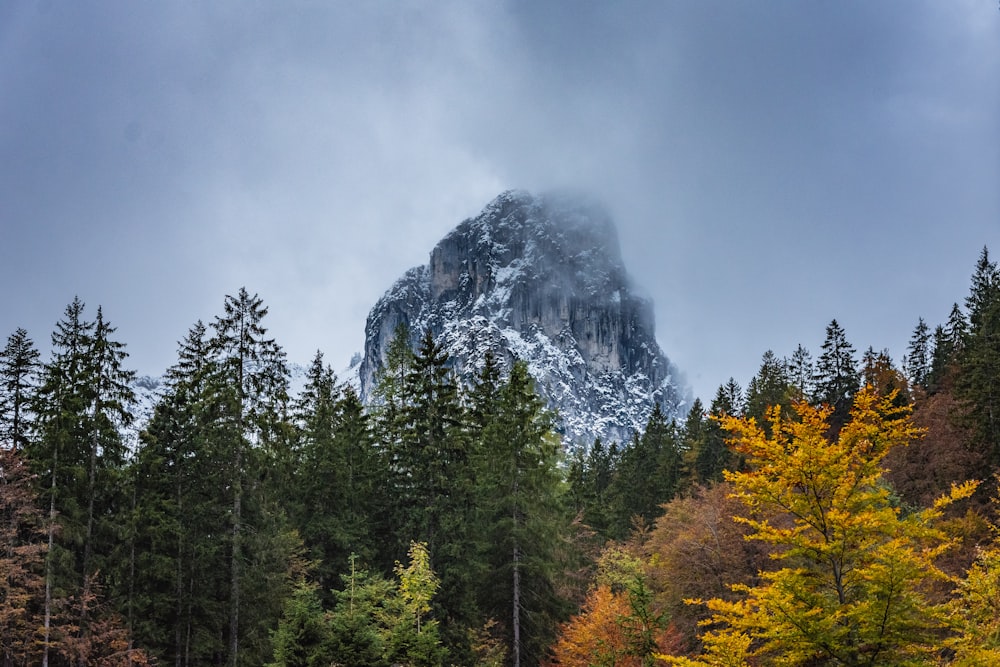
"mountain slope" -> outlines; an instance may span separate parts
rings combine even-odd
[[[590,203],[559,195],[534,196],[522,191],[507,191],[488,204],[478,216],[464,221],[433,248],[428,264],[408,270],[374,306],[367,319],[364,357],[357,369],[361,398],[370,399],[375,377],[398,325],[408,326],[413,347],[427,327],[449,352],[458,375],[467,382],[481,366],[487,348],[508,365],[514,357],[525,360],[543,398],[558,412],[560,429],[567,442],[587,447],[595,437],[622,441],[643,427],[655,401],[669,417],[682,415],[688,396],[677,371],[655,342],[652,303],[634,293],[621,259],[615,228],[607,213]]]

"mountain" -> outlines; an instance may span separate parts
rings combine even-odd
[[[362,400],[370,400],[376,376],[398,325],[407,325],[413,348],[427,328],[448,352],[459,378],[468,383],[480,368],[488,348],[508,367],[514,358],[525,360],[539,392],[558,414],[558,428],[568,444],[586,447],[596,438],[623,441],[644,426],[655,402],[660,404],[668,418],[683,416],[690,396],[677,371],[655,341],[652,302],[636,294],[621,259],[616,230],[610,216],[596,204],[566,195],[535,196],[522,191],[506,191],[488,204],[478,216],[463,221],[431,251],[428,264],[409,269],[374,306],[367,319],[364,357],[354,369]]]

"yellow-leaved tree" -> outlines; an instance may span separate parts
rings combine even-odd
[[[659,656],[668,663],[690,667],[712,665],[904,665],[933,663],[944,642],[948,608],[929,595],[934,585],[946,579],[934,561],[952,542],[934,523],[945,505],[973,493],[974,482],[958,486],[927,510],[905,514],[892,503],[888,486],[884,483],[882,462],[887,452],[921,435],[909,419],[909,409],[867,388],[857,393],[849,421],[834,438],[829,435],[829,409],[797,402],[788,416],[775,407],[769,413],[770,435],[751,419],[723,418],[722,425],[732,436],[731,445],[747,459],[747,470],[725,474],[738,498],[749,507],[748,518],[738,517],[752,529],[748,537],[769,544],[782,567],[762,573],[759,586],[733,585],[740,597],[734,601],[715,599],[704,602],[713,613],[702,636],[705,651],[695,658]]]

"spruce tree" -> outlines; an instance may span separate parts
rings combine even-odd
[[[149,649],[161,664],[186,665],[203,663],[225,654],[224,637],[228,624],[229,560],[220,531],[230,519],[224,492],[229,485],[227,452],[216,444],[223,440],[222,412],[212,381],[213,360],[204,323],[198,321],[178,345],[177,360],[166,372],[167,384],[145,429],[140,433],[139,446],[129,474],[133,484],[131,543],[135,556],[129,608],[138,642]]]
[[[835,318],[827,327],[825,340],[822,346],[823,351],[819,358],[814,378],[816,386],[816,396],[819,402],[830,405],[833,411],[830,421],[833,428],[837,429],[846,422],[854,396],[860,387],[860,379],[855,358],[855,349],[847,340],[844,330]]]
[[[785,364],[769,349],[763,356],[757,374],[751,379],[746,391],[745,416],[754,418],[760,423],[766,423],[767,410],[771,407],[777,405],[787,410],[790,406],[791,393],[790,386],[791,382]]]
[[[132,387],[136,372],[123,367],[128,355],[124,344],[111,338],[116,330],[104,319],[102,308],[98,306],[89,353],[90,413],[86,501],[87,505],[86,529],[82,557],[81,624],[86,628],[89,622],[88,600],[92,595],[92,577],[96,571],[110,571],[123,554],[113,555],[122,540],[119,518],[125,513],[125,502],[120,493],[123,486],[121,474],[125,465],[127,453],[121,430],[131,425],[136,399]]]
[[[307,381],[295,410],[299,430],[298,468],[294,476],[294,491],[289,494],[295,523],[316,566],[314,576],[323,591],[331,591],[337,584],[344,565],[353,552],[369,563],[378,552],[375,531],[379,500],[386,481],[380,470],[381,462],[374,444],[367,416],[353,388],[339,388],[333,370],[324,364],[322,354],[318,352],[307,373]]]
[[[52,358],[44,368],[37,398],[38,436],[27,450],[49,510],[48,551],[46,566],[46,599],[42,616],[47,641],[53,613],[52,599],[72,594],[79,596],[76,619],[78,639],[86,645],[91,639],[90,601],[96,598],[95,572],[102,572],[107,578],[122,559],[117,551],[123,542],[120,527],[124,514],[121,479],[126,456],[121,429],[131,423],[134,396],[130,386],[135,374],[122,366],[127,356],[123,344],[111,339],[115,330],[104,318],[100,307],[95,322],[84,319],[84,303],[77,297],[67,307],[52,336]]]
[[[961,338],[962,344],[957,353],[959,371],[955,385],[956,395],[963,405],[965,421],[971,429],[980,449],[987,452],[994,464],[1000,462],[1000,270],[989,258],[988,250],[984,247],[977,263],[966,305],[968,313],[968,330]]]
[[[814,387],[814,366],[811,353],[800,343],[787,362],[787,372],[792,394],[791,398],[798,401],[813,401]]]
[[[943,325],[936,325],[933,334],[933,347],[931,355],[931,363],[927,381],[928,394],[934,394],[951,385],[952,371],[954,360],[954,351]]]
[[[37,386],[40,354],[24,328],[19,328],[9,336],[5,347],[0,353],[0,447],[5,443],[17,450],[23,449],[28,444],[28,438],[34,427],[34,417],[31,406]]]
[[[651,412],[644,433],[635,435],[629,445],[622,450],[614,476],[607,493],[613,514],[609,534],[619,540],[627,537],[636,520],[647,527],[660,513],[660,506],[672,499],[679,489],[683,472],[683,465],[678,433],[675,425],[667,421],[658,403]]]
[[[732,377],[727,382],[719,387],[709,409],[709,415],[715,419],[707,420],[701,448],[694,455],[694,470],[697,480],[702,483],[711,483],[723,480],[723,470],[731,470],[739,467],[739,461],[727,447],[725,435],[717,420],[722,417],[742,415],[742,400],[740,388]]]
[[[525,363],[517,361],[511,370],[509,378],[498,392],[496,414],[483,430],[481,445],[478,450],[483,458],[479,467],[482,476],[478,488],[479,502],[485,513],[487,535],[485,556],[490,567],[480,582],[480,607],[486,616],[503,623],[512,664],[516,667],[538,664],[553,635],[556,621],[564,611],[556,590],[560,542],[566,523],[560,509],[559,489],[561,482],[557,467],[558,444],[551,431],[551,418],[535,391]]]
[[[221,439],[217,443],[227,458],[227,480],[231,506],[229,544],[229,608],[227,662],[233,667],[239,663],[241,638],[249,635],[253,624],[249,619],[241,624],[241,613],[252,610],[254,618],[262,609],[247,604],[242,598],[246,580],[252,575],[260,577],[263,572],[245,573],[244,564],[252,554],[246,553],[245,529],[257,527],[245,525],[244,507],[255,510],[260,521],[260,465],[265,462],[264,454],[271,444],[266,437],[273,433],[287,398],[288,376],[284,352],[268,333],[262,322],[268,311],[256,294],[251,296],[244,286],[235,296],[226,295],[223,314],[215,319],[212,325],[214,332],[209,342],[209,348],[213,355],[211,386],[220,413]],[[260,537],[252,531],[251,536]]]
[[[48,506],[47,545],[45,568],[45,597],[43,607],[43,665],[48,665],[54,607],[53,600],[74,593],[79,582],[75,571],[73,546],[79,545],[83,540],[81,499],[85,492],[78,481],[86,477],[86,452],[79,444],[89,442],[86,415],[88,404],[88,381],[86,357],[89,349],[93,324],[84,319],[85,304],[75,297],[65,310],[52,335],[52,357],[45,367],[35,409],[39,422],[39,437],[30,444],[27,453],[35,472],[43,502]],[[55,540],[57,531],[60,535],[60,545]]]
[[[477,509],[475,505],[475,478],[468,424],[454,375],[449,367],[447,355],[428,330],[424,334],[405,379],[407,402],[400,411],[401,425],[394,474],[398,541],[407,540],[398,546],[404,555],[411,541],[426,543],[442,583],[435,602],[445,643],[455,652],[464,652],[469,626],[475,620],[474,591],[479,574],[477,564],[470,556],[476,552]]]
[[[682,449],[685,468],[685,476],[681,483],[681,491],[686,492],[693,482],[697,481],[699,474],[697,470],[697,458],[706,445],[708,426],[705,408],[700,398],[695,398],[686,416],[681,432]]]
[[[928,381],[931,370],[932,351],[931,346],[931,333],[927,324],[922,317],[920,317],[909,342],[905,364],[906,373],[911,386],[927,389]]]

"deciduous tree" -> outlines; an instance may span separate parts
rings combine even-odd
[[[707,650],[700,659],[669,658],[674,665],[722,665],[750,659],[772,664],[824,665],[906,664],[932,659],[940,647],[937,632],[944,627],[945,609],[927,596],[930,585],[944,577],[934,561],[949,545],[949,539],[932,524],[948,501],[970,495],[975,484],[959,486],[929,509],[904,515],[891,503],[887,486],[882,481],[882,460],[893,447],[901,446],[920,434],[907,417],[908,409],[866,387],[856,395],[849,421],[834,439],[827,435],[832,408],[795,404],[792,419],[775,409],[771,414],[772,436],[749,420],[725,418],[722,423],[733,435],[733,446],[748,457],[747,471],[726,473],[737,495],[752,511],[767,510],[767,516],[739,518],[751,528],[753,538],[776,547],[775,556],[783,567],[763,573],[758,585],[737,584],[733,589],[742,596],[737,600],[711,599],[707,604],[714,613],[709,631],[703,635]]]

